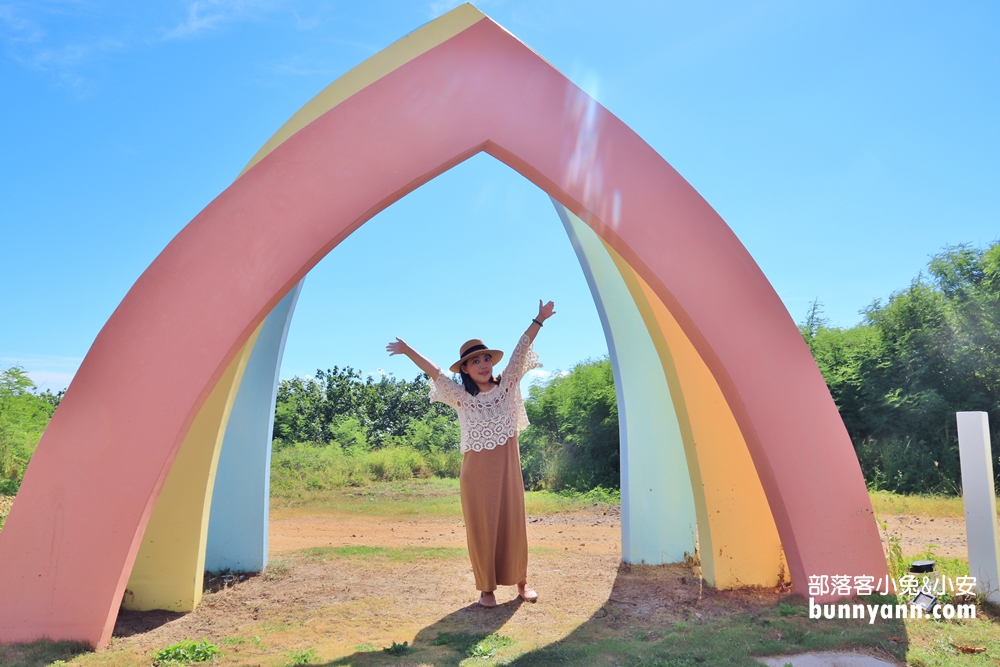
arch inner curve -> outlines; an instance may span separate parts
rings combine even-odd
[[[160,497],[193,431],[218,448],[237,385],[265,319],[323,256],[372,216],[417,187],[478,152],[487,152],[534,182],[599,238],[635,305],[663,372],[689,469],[697,463],[706,513],[711,493],[705,467],[726,467],[707,453],[745,449],[781,543],[793,585],[801,592],[811,574],[885,575],[887,571],[857,459],[822,377],[784,306],[738,239],[706,202],[638,136],[519,41],[467,4],[394,44],[321,92],[281,129],[237,180],[185,227],[141,276],[99,334],[37,448],[0,541],[0,641],[23,641],[45,636],[106,644]],[[680,350],[693,350],[708,375],[688,364]],[[724,549],[714,565],[717,584],[722,581]],[[201,506],[205,508],[211,483],[202,482]],[[709,534],[715,555],[722,532]],[[217,406],[206,426],[206,406]]]

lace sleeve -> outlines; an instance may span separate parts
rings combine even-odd
[[[428,383],[430,388],[429,397],[430,402],[442,402],[458,410],[460,406],[462,395],[466,393],[464,388],[446,376],[444,372],[440,372],[436,378],[430,379]]]
[[[542,367],[530,341],[526,334],[520,338],[511,355],[506,368],[504,372],[504,376],[513,373],[512,379],[519,382],[528,371],[532,369]]]

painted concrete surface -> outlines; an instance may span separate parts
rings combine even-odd
[[[141,611],[159,609],[182,612],[193,611],[202,598],[206,543],[215,477],[224,435],[238,387],[257,335],[255,331],[216,385],[194,420],[170,469],[143,536],[121,603],[125,609]]]
[[[607,340],[613,368],[618,400],[620,439],[622,560],[627,563],[659,565],[684,561],[685,553],[694,555],[697,527],[691,482],[674,404],[650,335],[619,271],[597,235],[577,217],[556,202],[556,208],[578,256],[595,300]]]
[[[657,351],[678,417],[690,474],[698,523],[699,555],[706,583],[720,589],[754,586],[774,587],[787,577],[788,568],[770,507],[745,439],[716,379],[671,312],[645,281],[605,242],[604,247],[617,266],[645,322]]]
[[[295,305],[302,286],[302,281],[283,298],[265,320],[249,358],[232,409],[226,430],[218,465],[212,499],[205,563],[205,569],[213,572],[224,571],[261,572],[267,564],[271,444],[278,379],[283,351]]]
[[[1000,604],[1000,540],[998,536],[998,521],[988,416],[986,412],[958,412],[957,421],[970,576],[976,576],[976,589],[987,597],[992,603]]]
[[[715,378],[743,434],[775,520],[795,590],[802,592],[810,574],[833,572],[881,577],[888,571],[861,471],[851,441],[815,362],[785,306],[738,238],[706,201],[635,132],[503,28],[483,17],[438,43],[321,114],[277,146],[210,203],[167,246],[133,286],[98,335],[38,445],[0,539],[0,641],[28,641],[42,637],[81,640],[101,648],[109,640],[133,563],[167,474],[194,419],[230,365],[274,307],[324,255],[375,214],[440,173],[483,151],[518,171],[586,222],[650,287],[671,312]]]

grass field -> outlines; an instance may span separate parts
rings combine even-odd
[[[272,500],[272,508],[314,508],[354,514],[384,517],[421,516],[461,517],[461,508],[458,496],[458,480],[451,478],[430,478],[372,484],[361,487],[346,487],[330,490],[313,490],[302,488]],[[926,517],[964,517],[964,511],[961,497],[929,496],[908,496],[873,490],[869,493],[876,515],[916,515]],[[605,493],[577,494],[557,494],[546,492],[527,492],[526,497],[527,513],[532,515],[572,511],[600,502],[616,502],[616,498]],[[10,509],[14,498],[0,496],[0,527]]]
[[[879,515],[888,514],[897,514],[916,515],[924,517],[964,517],[964,507],[962,498],[950,496],[913,495],[909,496],[882,491],[869,491],[875,513]],[[1000,509],[1000,501],[997,508]]]
[[[459,480],[452,478],[428,478],[370,484],[363,487],[344,487],[327,491],[302,490],[291,496],[272,498],[272,509],[280,510],[297,508],[314,509],[350,514],[388,518],[427,516],[457,518],[462,516],[459,494]],[[542,515],[575,511],[597,504],[618,504],[618,495],[597,490],[586,493],[567,493],[561,494],[542,491],[530,491],[525,493],[526,511],[528,515]]]

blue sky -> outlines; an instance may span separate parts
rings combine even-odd
[[[834,325],[853,325],[867,304],[905,286],[945,244],[988,244],[997,239],[1000,210],[1000,5],[993,2],[866,2],[854,1],[632,2],[488,0],[476,5],[593,95],[640,134],[721,213],[760,265],[797,322],[817,297]],[[43,388],[65,387],[98,332],[134,281],[178,231],[228,185],[267,138],[314,94],[351,67],[453,6],[447,2],[170,1],[149,3],[73,0],[0,1],[0,295],[0,368],[20,363]],[[336,364],[412,377],[417,372],[405,359],[386,357],[384,344],[397,334],[443,365],[451,362],[461,341],[474,336],[507,350],[535,313],[538,298],[555,299],[558,312],[535,344],[549,372],[607,353],[606,344],[581,271],[547,197],[522,177],[486,156],[477,156],[396,203],[335,249],[307,278],[289,338],[282,376],[305,375]]]

